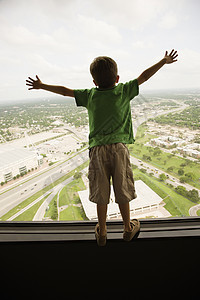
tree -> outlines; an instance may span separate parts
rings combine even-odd
[[[189,173],[185,173],[185,175],[188,179],[189,180],[194,180],[195,178],[194,174],[191,172],[187,172]]]
[[[151,157],[147,155],[144,154],[143,156],[143,160],[150,161],[151,161]]]
[[[54,200],[52,212],[51,217],[53,220],[57,220],[58,217],[57,204],[56,200]]]
[[[174,167],[173,166],[169,166],[171,167],[168,167],[167,171],[169,172],[173,171]]]
[[[187,164],[183,163],[179,166],[181,167],[185,167],[186,165]]]
[[[139,167],[135,166],[137,165],[131,164],[131,166],[133,169],[137,169]]]
[[[183,183],[188,182],[188,178],[185,176],[181,176],[183,177],[179,177],[181,178],[179,179],[181,183]]]
[[[192,201],[197,202],[200,200],[200,198],[197,190],[193,189],[189,191],[188,192],[188,199],[189,197]]]
[[[154,150],[153,155],[156,156],[160,155],[162,152],[159,147],[156,147]]]
[[[183,186],[177,186],[175,189],[177,193],[182,194],[180,195],[186,196],[187,195],[187,191],[185,187]]]
[[[163,173],[159,175],[159,177],[161,181],[165,181],[167,178],[165,174]]]
[[[184,170],[183,169],[179,169],[178,172],[179,175],[183,175],[184,174]]]
[[[81,172],[75,172],[74,177],[73,175],[74,179],[78,179],[81,178],[82,174]]]
[[[189,191],[187,191],[185,187],[181,186],[179,186],[175,188],[176,192],[184,196],[185,197],[186,197],[192,201],[196,203],[200,200],[200,198],[198,194],[198,191],[194,189],[193,189]]]

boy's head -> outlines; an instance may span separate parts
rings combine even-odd
[[[115,61],[109,57],[105,56],[100,56],[96,58],[95,58],[93,62],[91,63],[90,68],[90,72],[94,80],[93,81],[97,87],[98,85],[99,87],[100,88],[109,88],[113,86],[118,82],[119,78],[118,74],[117,65]]]

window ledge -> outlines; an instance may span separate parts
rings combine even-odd
[[[95,240],[94,229],[96,222],[92,221],[74,221],[30,222],[20,222],[6,221],[4,222],[0,222],[0,242],[28,242],[51,241],[80,241]],[[158,238],[190,237],[200,237],[200,217],[183,217],[181,218],[148,219],[140,219],[141,227],[140,233],[137,239]],[[123,222],[119,220],[117,221],[107,221],[108,240],[113,240],[122,239],[123,227]]]

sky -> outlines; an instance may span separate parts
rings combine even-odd
[[[163,58],[166,50],[174,49],[178,51],[178,62],[170,65],[166,65],[155,75],[140,87],[141,92],[160,89],[200,88],[200,40],[199,36],[200,20],[199,16],[200,6],[200,0],[100,0],[0,0],[0,102],[51,96],[49,92],[38,90],[28,91],[25,82],[28,76],[35,78],[36,73],[44,83],[62,85],[74,89],[93,87],[93,82],[89,71],[89,67],[94,58],[101,55],[111,56],[117,63],[121,83],[138,77],[143,71]]]

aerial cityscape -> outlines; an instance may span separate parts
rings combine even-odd
[[[88,166],[89,162],[88,147],[88,117],[86,109],[75,105],[75,101],[68,98],[56,97],[49,97],[40,99],[1,104],[0,109],[0,220],[28,221],[75,220],[97,220],[95,205],[88,200],[89,191],[88,182]],[[138,96],[131,101],[131,107],[135,144],[128,145],[136,186],[137,198],[131,202],[131,217],[144,218],[154,218],[190,216],[200,215],[200,108],[200,90],[184,91],[163,92],[146,93]],[[111,189],[110,203],[108,211],[108,219],[116,219],[120,218],[118,207],[115,203],[113,190]]]

